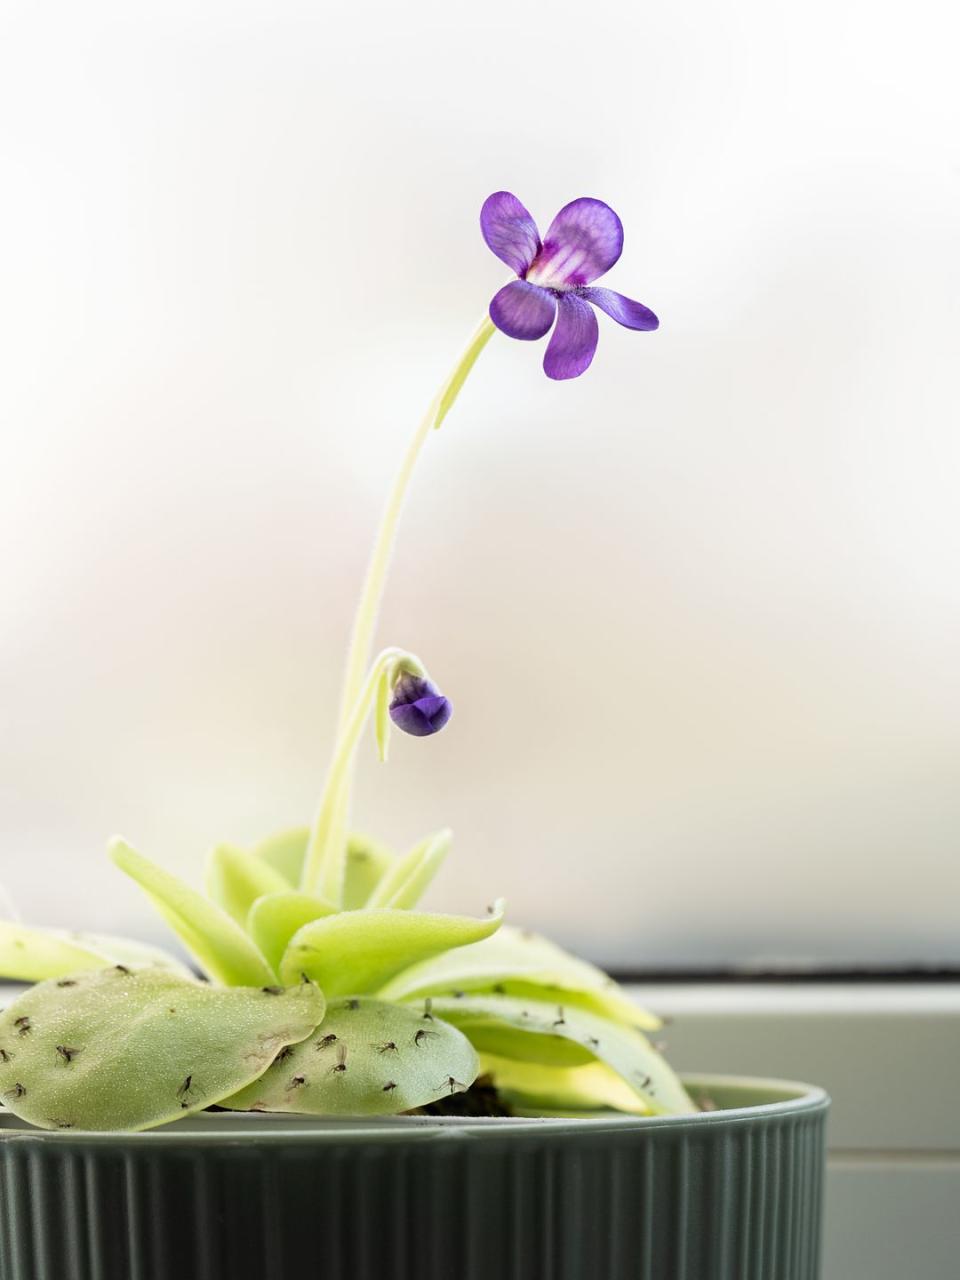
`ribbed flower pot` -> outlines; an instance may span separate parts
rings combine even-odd
[[[720,1109],[691,1117],[558,1119],[398,1118],[330,1121],[292,1116],[208,1114],[149,1133],[126,1135],[32,1130],[7,1114],[0,1122],[0,1280],[723,1280],[817,1280],[819,1264],[823,1136],[828,1099],[821,1090],[796,1083],[699,1076],[686,1081],[694,1097],[708,1095]]]

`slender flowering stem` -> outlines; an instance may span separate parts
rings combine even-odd
[[[345,793],[349,787],[353,761],[362,730],[371,711],[378,691],[393,684],[398,675],[405,672],[425,678],[425,669],[415,656],[399,648],[388,648],[380,653],[371,667],[340,732],[319,805],[310,833],[300,885],[302,891],[316,893],[337,907],[342,906],[346,843],[346,812]]]
[[[344,725],[357,696],[369,658],[374,631],[399,520],[417,459],[430,432],[442,424],[479,355],[496,329],[488,316],[484,316],[453,371],[431,403],[406,451],[384,509],[355,617],[346,668],[340,714],[340,729]]]
[[[372,646],[373,637],[400,516],[419,455],[432,430],[440,427],[481,352],[495,331],[492,321],[486,314],[475,331],[455,367],[430,404],[406,450],[384,508],[354,620],[345,673],[337,733],[343,733],[358,697]],[[340,808],[331,821],[331,830],[346,833],[353,770],[351,761],[342,784],[338,789],[336,803]]]

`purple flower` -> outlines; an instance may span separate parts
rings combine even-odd
[[[452,716],[452,704],[438,689],[432,681],[405,671],[394,684],[394,695],[389,708],[390,717],[401,730],[414,736],[428,736],[441,730]]]
[[[591,303],[628,329],[653,330],[660,324],[653,311],[609,289],[588,287],[618,261],[623,248],[623,226],[613,209],[595,198],[583,197],[566,204],[554,218],[543,241],[529,212],[513,194],[503,191],[489,195],[482,208],[480,218],[482,234],[489,248],[520,277],[504,286],[491,301],[489,312],[493,323],[508,336],[523,340],[538,340],[557,322],[543,360],[546,375],[559,381],[580,376],[591,364],[598,342],[598,324]]]

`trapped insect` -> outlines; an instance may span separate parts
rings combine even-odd
[[[340,1074],[346,1072],[347,1068],[347,1047],[343,1044],[339,1044],[337,1051],[337,1063],[329,1069],[331,1074]]]

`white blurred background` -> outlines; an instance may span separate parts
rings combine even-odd
[[[477,211],[490,190],[513,189],[545,227],[560,204],[585,193],[611,202],[627,227],[625,254],[606,282],[659,312],[659,334],[630,334],[603,317],[595,366],[577,383],[551,384],[539,369],[543,347],[495,337],[442,432],[429,442],[399,543],[379,639],[418,651],[457,706],[450,729],[431,741],[397,740],[386,768],[366,743],[355,824],[400,846],[449,823],[457,843],[430,903],[470,911],[503,893],[511,915],[612,966],[708,965],[756,960],[891,964],[960,962],[960,613],[957,383],[960,283],[957,21],[939,0],[900,5],[853,0],[536,4],[529,0],[345,5],[259,0],[8,4],[0,17],[0,540],[0,877],[28,920],[162,935],[140,893],[107,864],[102,846],[113,831],[192,878],[213,841],[247,842],[310,817],[330,748],[348,622],[387,482],[420,413],[507,272],[480,241]]]

